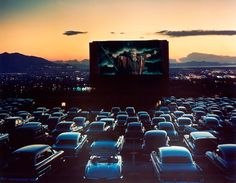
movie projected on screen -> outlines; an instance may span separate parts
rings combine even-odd
[[[163,41],[154,40],[150,41],[98,41],[90,43],[90,51],[91,63],[95,66],[91,68],[97,75],[108,76],[114,76],[121,75],[119,76],[132,75],[153,75],[162,76],[164,71],[164,64],[163,64],[166,60],[166,46],[163,46]]]

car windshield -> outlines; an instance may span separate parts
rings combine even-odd
[[[163,157],[162,160],[163,163],[171,164],[174,163],[191,163],[191,159],[189,157],[179,156],[175,156],[171,157]]]
[[[76,143],[76,141],[74,140],[59,140],[55,143],[58,145],[75,145]]]
[[[104,157],[97,156],[93,157],[92,156],[91,161],[94,163],[117,163],[118,162],[118,158],[113,156],[108,157]]]

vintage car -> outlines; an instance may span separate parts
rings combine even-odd
[[[30,113],[25,111],[26,112],[23,112],[16,115],[23,118],[22,119],[26,122],[33,121],[34,119],[34,118]]]
[[[182,117],[187,117],[191,119],[194,124],[195,122],[195,120],[193,114],[190,114],[186,113],[188,114],[183,114]]]
[[[64,157],[67,158],[75,158],[79,157],[80,154],[84,149],[87,143],[87,135],[82,135],[81,133],[75,132],[64,132],[57,136],[56,143],[51,147],[56,150],[63,150],[64,152]]]
[[[63,121],[68,115],[67,114],[60,111],[61,112],[55,112],[51,113],[51,116],[54,117],[60,117]]]
[[[158,123],[162,122],[166,122],[166,119],[163,117],[153,117],[152,119],[152,123],[153,127],[157,126],[158,124]]]
[[[15,147],[21,147],[27,145],[41,143],[47,143],[48,137],[49,139],[48,132],[48,127],[47,125],[43,125],[39,122],[31,122],[24,124],[25,125],[19,127],[15,130],[14,134],[11,139],[14,146]]]
[[[45,113],[48,112],[50,112],[48,111],[50,110],[45,107],[38,107],[37,106],[36,111],[40,111]]]
[[[0,133],[0,159],[4,158],[4,156],[6,156],[9,150],[9,139],[10,141],[9,137],[9,134],[6,133],[2,134],[4,133]]]
[[[177,183],[178,182],[202,182],[202,171],[200,167],[193,161],[191,154],[187,148],[179,146],[171,146],[169,147],[161,147],[157,152],[153,151],[150,156],[151,156],[151,160],[154,170],[154,171],[157,176],[160,183],[167,182],[173,182]]]
[[[162,111],[158,111],[160,110],[154,112],[154,117],[158,117],[162,114],[164,114],[164,112]]]
[[[105,116],[109,118],[111,116],[111,112],[107,111],[101,111],[100,110],[99,115]]]
[[[128,124],[127,127],[126,131],[125,132],[125,139],[129,141],[129,140],[132,141],[141,141],[143,137],[145,129],[144,128],[142,123],[140,122],[132,122]]]
[[[41,118],[44,113],[45,115],[45,112],[41,111],[34,111],[32,112],[32,116],[33,116],[35,121],[41,121]]]
[[[161,114],[160,117],[164,117],[166,120],[167,121],[172,121],[172,118],[170,114],[168,114],[164,113],[166,114]]]
[[[126,111],[129,117],[130,116],[135,116],[136,114],[135,108],[130,106],[128,106],[127,108],[126,106]]]
[[[178,133],[183,134],[185,133],[185,127],[188,126],[192,125],[192,120],[190,118],[186,117],[179,117],[175,123],[174,122],[175,127],[178,132]]]
[[[183,116],[183,114],[186,114],[182,111],[174,111],[171,115],[173,120],[176,121],[178,118]]]
[[[161,122],[157,125],[159,130],[163,130],[166,131],[168,138],[169,136],[170,142],[175,142],[179,140],[179,136],[177,131],[176,131],[174,126],[172,122]]]
[[[201,123],[199,121],[199,127],[200,125],[203,129],[208,130],[213,130],[218,131],[222,130],[222,125],[221,125],[219,120],[217,118],[213,117],[210,117],[207,116],[203,117],[203,119]]]
[[[48,125],[48,128],[50,132],[55,129],[56,125],[61,121],[61,118],[59,117],[54,117],[50,116],[45,122],[46,125]]]
[[[206,156],[208,160],[211,164],[222,172],[228,180],[232,181],[236,181],[236,144],[220,144],[222,145],[218,145],[217,149],[214,151],[208,151],[206,152]]]
[[[67,111],[68,116],[74,116],[78,114],[80,114],[78,113],[82,110],[77,107],[71,107],[68,111],[68,113]]]
[[[216,149],[217,148],[218,140],[216,137],[209,132],[205,131],[200,131],[196,132],[192,132],[188,135],[184,135],[183,139],[184,143],[191,153],[194,158],[205,158],[205,155],[206,151],[212,151]]]
[[[74,121],[76,125],[83,128],[83,130],[86,130],[89,124],[89,121],[85,119],[87,118],[79,116],[78,117],[74,117],[72,121]]]
[[[227,122],[228,125],[235,134],[236,132],[236,116],[231,116],[229,120]]]
[[[195,123],[198,123],[199,121],[202,117],[203,116],[207,115],[206,114],[206,112],[201,110],[195,110],[197,111],[193,111],[193,114]]]
[[[51,114],[47,113],[45,113],[41,116],[40,121],[42,124],[46,124],[46,122],[51,116]]]
[[[90,181],[104,182],[109,181],[120,181],[123,177],[122,173],[123,169],[123,163],[122,158],[119,154],[119,146],[116,141],[95,141],[91,146],[91,153],[90,151],[91,156],[85,168],[85,172],[84,179],[89,182]]]
[[[106,131],[110,131],[109,128],[110,130],[110,126],[106,126],[106,122],[102,122],[94,121],[96,122],[92,122],[89,126],[88,131],[87,129],[86,133],[88,137],[88,140],[91,141],[99,139],[104,137],[104,134],[108,132]]]
[[[60,107],[53,107],[50,111],[50,113],[59,112],[64,112],[64,110]]]
[[[103,119],[99,120],[106,123],[106,126],[110,126],[110,130],[113,131],[114,130],[116,125],[115,120],[114,118],[109,118],[111,117],[107,118],[109,117],[105,118],[101,118]]]
[[[129,114],[125,111],[120,111],[116,114],[119,115],[127,115]]]
[[[140,122],[144,125],[145,129],[151,129],[152,123],[150,116],[148,113],[142,113],[144,114],[140,114],[139,117]]]
[[[122,135],[126,132],[125,131],[127,125],[127,121],[128,115],[117,115],[116,118],[116,124],[115,131],[121,135]]]
[[[122,151],[124,143],[124,136],[120,136],[116,139],[108,140],[101,140],[95,141],[91,144],[90,149],[90,155],[101,155],[99,156],[107,155],[107,153],[118,154]]]
[[[169,146],[169,137],[167,135],[166,131],[162,130],[148,130],[150,131],[146,131],[144,135],[142,147],[142,150],[144,154],[149,154],[153,151],[159,150],[158,149],[158,148],[166,146]]]
[[[90,112],[88,111],[81,111],[79,115],[79,116],[87,118],[85,119],[89,121],[90,121]]]
[[[71,121],[63,121],[59,122],[56,126],[56,128],[52,131],[52,135],[55,137],[56,137],[60,134],[64,132],[81,132],[83,128],[76,125],[75,122]]]
[[[4,120],[9,117],[10,117],[10,114],[8,113],[0,113],[0,121],[3,120]]]
[[[178,106],[177,110],[180,111],[181,111],[185,113],[189,112],[191,110],[188,110],[185,106],[188,106],[188,103],[183,103],[183,105],[186,105],[184,106]],[[189,109],[191,108],[189,107],[188,107]]]
[[[129,116],[127,119],[127,124],[131,123],[132,122],[140,122],[140,121],[138,116]]]
[[[41,177],[56,169],[61,166],[64,161],[63,154],[65,153],[62,151],[58,151],[54,150],[48,145],[39,144],[37,145],[31,145],[20,148],[13,152],[8,163],[0,172],[0,182],[6,182],[10,181],[10,182],[14,181],[19,182],[34,182],[38,181]]]
[[[112,106],[111,111],[112,116],[116,117],[119,111],[120,112],[121,111],[120,107],[113,107]]]
[[[6,133],[10,133],[10,134],[14,133],[15,129],[23,125],[24,123],[25,125],[25,121],[21,118],[23,117],[19,117],[15,116],[13,117],[9,117],[5,119],[3,124],[2,131],[2,132]]]
[[[170,114],[170,110],[169,107],[165,106],[160,106],[159,111],[163,111],[165,115],[166,114]]]
[[[178,106],[176,102],[171,102],[168,106],[168,107],[170,110],[172,112],[176,110]]]

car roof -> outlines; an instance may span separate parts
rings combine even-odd
[[[164,136],[162,135],[167,136],[167,132],[163,130],[150,130],[145,132],[145,137],[148,136]]]
[[[186,157],[191,157],[191,155],[189,151],[189,150],[184,147],[178,146],[171,146],[167,147],[163,147],[159,148],[160,156],[161,157],[184,157],[188,156]]]
[[[129,124],[128,122],[128,127],[135,127],[133,126],[141,127],[142,125],[142,123],[140,122],[130,122]]]
[[[93,125],[98,126],[103,126],[107,123],[105,122],[99,121],[95,121],[91,123],[90,126],[95,126]]]
[[[72,121],[62,121],[57,124],[59,125],[70,125],[76,122]]]
[[[42,124],[39,122],[31,122],[24,124],[24,125],[17,128],[16,130],[21,130],[19,129],[23,130],[21,129],[28,130],[26,129],[31,130],[41,129],[42,128]]]
[[[220,144],[222,145],[218,145],[218,148],[222,153],[225,158],[229,156],[234,155],[235,157],[236,153],[236,144]]]
[[[209,139],[207,138],[214,139],[218,139],[216,137],[209,132],[205,131],[200,131],[202,132],[196,131],[198,132],[191,132],[190,135],[192,138],[196,140],[197,139]]]
[[[61,133],[57,138],[59,140],[76,140],[80,138],[81,134],[77,132],[63,132],[65,133]]]
[[[168,121],[164,122],[159,122],[158,125],[160,127],[173,127],[173,123],[171,122],[166,122]]]
[[[100,120],[100,121],[105,122],[110,121],[108,122],[113,121],[114,121],[114,118],[103,118],[101,119]]]
[[[22,117],[18,116],[12,116],[5,119],[7,120],[18,119],[22,119]]]
[[[30,145],[22,147],[13,152],[13,154],[36,154],[46,149],[50,148],[50,146],[45,144],[39,144],[35,145]]]
[[[98,148],[106,146],[105,147],[113,148],[117,148],[117,142],[116,141],[102,140],[98,140],[100,141],[95,141],[91,144],[91,148],[95,147]]]

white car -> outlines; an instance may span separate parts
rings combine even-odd
[[[66,132],[62,133],[57,137],[56,142],[53,146],[54,149],[59,150],[63,150],[64,152],[64,157],[67,158],[74,158],[79,157],[80,152],[84,149],[87,143],[87,135],[81,135],[81,133],[75,132]]]
[[[105,181],[121,181],[123,177],[122,173],[123,165],[122,157],[118,154],[120,153],[123,140],[123,136],[116,141],[96,141],[92,143],[90,152],[91,156],[85,168],[85,174],[84,179],[87,181],[96,181],[100,182]]]
[[[155,172],[158,178],[160,183],[167,182],[171,182],[175,183],[179,182],[183,183],[184,182],[189,183],[189,182],[193,183],[202,182],[202,171],[200,167],[193,161],[192,156],[188,149],[184,147],[178,146],[172,146],[168,147],[161,147],[158,152],[153,151],[151,154],[151,160],[154,168],[154,172]]]

